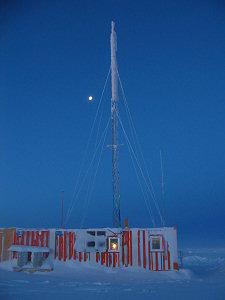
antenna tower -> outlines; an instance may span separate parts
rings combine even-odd
[[[119,156],[118,133],[118,85],[117,62],[116,58],[117,44],[117,40],[115,31],[114,30],[115,24],[112,20],[111,27],[112,25],[111,32],[111,40],[110,38],[111,46],[111,79],[112,87],[111,110],[112,132],[112,181],[113,203],[113,227],[121,227],[120,212],[120,205],[119,182]]]

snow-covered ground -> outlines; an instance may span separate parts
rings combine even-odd
[[[30,274],[22,272],[16,273],[9,270],[9,263],[0,264],[0,300],[25,300],[50,299],[57,300],[61,299],[65,300],[76,299],[159,299],[197,299],[203,300],[207,299],[220,300],[225,300],[225,248],[219,249],[184,249],[183,267],[180,271],[166,272],[152,272],[141,270],[128,269],[124,270],[99,269],[94,266],[90,266],[86,265],[81,267],[78,263],[71,264],[57,263],[53,272],[49,273],[38,273]]]

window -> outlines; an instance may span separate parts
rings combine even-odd
[[[160,238],[159,237],[157,238],[152,238],[152,249],[155,250],[160,250]]]
[[[95,247],[95,241],[90,241],[88,242],[87,243],[87,247]]]
[[[16,235],[21,236],[24,234],[23,230],[17,230],[16,233]]]
[[[109,238],[109,247],[111,251],[118,251],[119,245],[119,239],[117,238]]]
[[[163,236],[160,234],[153,234],[151,235],[150,233],[149,237],[151,250],[154,252],[154,251],[158,251],[160,252],[164,251],[163,242]],[[164,244],[165,246],[165,243]]]
[[[97,236],[105,236],[106,234],[106,232],[104,231],[97,231]]]
[[[87,231],[87,234],[94,236],[95,236],[95,231]]]

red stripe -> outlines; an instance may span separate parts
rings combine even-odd
[[[74,248],[74,260],[76,260],[77,256],[76,254],[76,250]]]
[[[170,263],[170,252],[168,250],[168,270],[172,269],[171,268]]]
[[[141,266],[141,262],[140,247],[140,230],[138,230],[138,265]]]
[[[67,255],[67,233],[68,232],[64,231],[64,258],[63,256],[64,261],[66,261]]]
[[[129,231],[126,232],[126,237],[127,251],[127,262],[126,266],[128,266],[130,261],[130,254],[129,239]]]
[[[162,252],[161,254],[161,271],[162,269]]]
[[[47,231],[46,236],[46,247],[48,247],[49,243],[49,231]]]
[[[76,254],[75,248],[76,236],[74,232],[72,234],[72,253],[74,253],[74,250]],[[73,258],[76,259],[76,258],[77,257]]]
[[[69,242],[68,240],[69,246],[69,261],[71,259],[72,255],[72,245],[71,232],[69,232],[68,235]]]
[[[41,247],[45,246],[44,245],[44,233],[42,230],[40,237]]]
[[[123,266],[125,262],[125,258],[124,255],[125,257],[124,248],[124,233],[123,231],[122,238],[122,262]]]
[[[178,270],[178,263],[176,262],[173,263],[173,268],[174,270]]]
[[[36,245],[34,243],[34,231],[32,231],[31,234],[31,246],[32,246]]]
[[[55,236],[55,258],[56,260],[57,252],[58,242],[58,238],[59,237]]]
[[[108,255],[110,254],[107,252],[106,253],[106,265],[108,268],[109,259]]]
[[[63,254],[63,237],[61,236],[59,236],[59,252],[58,257],[59,255],[59,260],[61,261]]]
[[[143,229],[143,266],[146,270],[146,258],[145,243],[145,232]]]
[[[151,253],[151,270],[153,270],[153,253]]]
[[[29,243],[29,233],[31,232],[27,231],[26,234],[26,244],[28,247]]]
[[[151,255],[150,250],[150,239],[148,242],[148,253],[149,267],[149,271],[151,268],[151,264],[150,253]]]
[[[61,260],[61,236],[59,236],[58,239],[58,259]]]
[[[158,252],[155,252],[156,268],[156,271],[158,271]]]
[[[162,244],[163,256],[162,254],[163,258],[162,256],[163,262],[162,269],[165,270],[165,251],[166,253],[165,246],[164,238],[162,235]]]
[[[171,269],[170,264],[170,253],[168,243],[167,241],[167,245],[168,259],[168,270],[170,270]]]
[[[115,269],[116,265],[116,253],[113,253],[113,266]]]
[[[103,265],[105,262],[105,252],[102,252],[101,255],[101,264]]]
[[[132,231],[130,231],[130,265],[132,266],[133,265],[132,254]]]
[[[24,237],[25,233],[24,231],[22,237],[21,235],[21,240],[20,244],[23,245],[24,245]]]

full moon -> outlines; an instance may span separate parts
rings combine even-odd
[[[88,101],[91,101],[93,100],[93,97],[91,96],[90,95],[88,99],[90,100]]]

